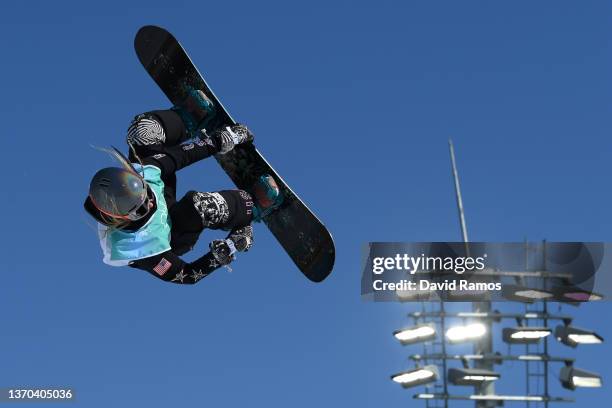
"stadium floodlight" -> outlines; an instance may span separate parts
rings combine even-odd
[[[566,345],[574,348],[580,344],[600,344],[603,342],[603,338],[595,332],[571,326],[558,325],[555,330],[555,336],[557,340]]]
[[[439,376],[437,367],[434,365],[428,365],[423,367],[418,367],[415,369],[408,371],[399,373],[392,376],[391,375],[391,379],[405,388],[410,388],[416,386],[433,382],[437,380]]]
[[[502,333],[503,341],[512,344],[529,344],[538,343],[543,338],[551,334],[552,330],[546,327],[535,327],[521,326],[523,327],[504,328]]]
[[[540,300],[545,300],[554,297],[554,295],[552,292],[537,288],[531,288],[519,285],[512,285],[508,284],[502,286],[502,296],[509,300],[530,303]]]
[[[490,370],[470,368],[449,368],[447,379],[454,385],[478,386],[485,382],[494,381],[500,379],[500,374]]]
[[[491,300],[491,292],[486,290],[479,290],[476,289],[472,290],[451,290],[443,292],[444,300],[458,302],[463,301],[476,302],[481,301],[479,302],[487,301]]]
[[[598,294],[585,291],[570,291],[563,294],[563,296],[571,301],[577,301],[581,302],[590,301],[595,301],[602,300],[603,296]]]
[[[580,302],[597,301],[602,300],[604,296],[596,293],[573,286],[565,286],[555,289],[555,298],[563,302]]]
[[[429,290],[423,290],[419,289],[411,290],[397,289],[395,293],[398,301],[402,302],[425,301],[430,300],[431,295],[435,292]]]
[[[473,340],[477,339],[485,335],[487,330],[484,324],[480,323],[472,323],[467,325],[461,326],[457,326],[449,328],[446,333],[446,336],[449,342],[456,343]]]
[[[573,390],[578,387],[602,387],[602,378],[597,374],[569,366],[564,366],[561,370],[559,378],[563,387],[567,389]]]
[[[393,334],[395,338],[399,340],[402,345],[407,345],[430,340],[434,339],[436,335],[436,331],[435,326],[432,322],[428,324],[423,324],[395,331]]]

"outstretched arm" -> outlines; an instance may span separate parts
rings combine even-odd
[[[203,278],[207,276],[222,265],[216,260],[211,252],[210,252],[193,262],[189,263],[185,262],[177,255],[170,250],[161,254],[132,262],[130,266],[147,271],[158,278],[170,282],[180,284],[195,284]]]
[[[253,243],[253,230],[251,226],[244,226],[246,227],[236,228],[230,232],[225,240],[216,240],[211,243],[209,252],[195,261],[190,263],[185,262],[177,255],[170,250],[155,256],[131,262],[130,266],[148,271],[153,275],[165,281],[181,284],[194,284],[210,274],[215,270],[222,266],[227,265],[235,259],[236,252],[245,252],[249,250]]]

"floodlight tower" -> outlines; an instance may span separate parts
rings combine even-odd
[[[455,158],[454,147],[451,139],[449,139],[449,149],[455,188],[457,206],[459,215],[460,225],[463,242],[466,243],[466,256],[469,256],[468,242],[469,242],[466,224],[459,179]],[[484,322],[486,333],[475,341],[473,350],[475,355],[487,355],[493,353],[492,321],[488,319]],[[495,395],[494,381],[482,381],[474,385],[475,389],[477,395]],[[489,313],[491,310],[491,301],[484,301],[482,302],[472,302],[472,311],[476,313]],[[474,368],[493,371],[494,367],[493,360],[482,360],[474,362]],[[476,401],[475,408],[485,408],[494,407],[496,403],[489,401]]]
[[[410,347],[422,343],[424,353],[409,355],[416,366],[390,377],[404,388],[424,386],[425,392],[415,394],[412,398],[424,400],[427,408],[434,408],[449,407],[449,401],[474,401],[476,408],[488,408],[500,406],[507,402],[524,403],[528,408],[531,403],[542,404],[547,408],[551,402],[575,402],[572,398],[550,396],[549,391],[549,364],[563,364],[559,377],[562,386],[567,389],[602,387],[602,378],[598,374],[575,367],[573,358],[549,355],[548,338],[556,338],[560,343],[573,348],[602,343],[604,339],[593,331],[574,326],[572,316],[549,313],[548,302],[553,301],[575,304],[585,301],[601,300],[604,296],[576,286],[571,281],[573,275],[562,271],[549,271],[547,264],[547,244],[545,240],[542,244],[524,245],[525,261],[524,270],[505,270],[493,269],[474,272],[482,278],[491,277],[503,284],[501,296],[507,300],[524,303],[526,309],[521,313],[505,313],[492,309],[492,301],[484,292],[454,299],[472,302],[472,311],[445,311],[445,301],[451,297],[441,296],[436,301],[435,294],[427,291],[398,291],[399,301],[421,301],[421,311],[408,313],[414,324],[396,331],[392,334],[402,345]],[[501,374],[494,371],[494,366],[507,361],[517,361],[525,364],[526,389],[522,395],[497,395],[493,383],[501,379]],[[470,248],[453,145],[449,139],[449,147],[462,237],[466,256],[470,256]],[[510,346],[525,346],[524,354],[494,352],[493,345],[494,331],[492,326],[511,319],[515,324],[497,331],[499,339]],[[469,342],[473,343],[473,354],[455,354],[447,352],[447,346]],[[474,393],[470,395],[449,393],[449,385],[473,387]],[[543,393],[533,394],[531,388],[532,377],[537,377],[537,388],[543,379]],[[447,362],[452,360],[463,363],[461,368],[447,366]],[[536,258],[530,262],[530,251],[535,251]],[[561,321],[553,331],[552,321]],[[531,363],[537,369],[544,371],[531,372]],[[432,308],[426,310],[427,300]]]

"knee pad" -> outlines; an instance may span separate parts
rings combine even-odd
[[[201,217],[204,227],[214,229],[219,228],[227,223],[230,215],[229,211],[229,207],[226,201],[220,193],[208,193],[194,192],[193,197],[194,207]]]
[[[163,127],[159,120],[155,116],[148,114],[142,114],[135,117],[128,128],[127,139],[128,144],[136,146],[163,144],[166,140],[166,135]]]

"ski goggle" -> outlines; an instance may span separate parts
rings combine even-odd
[[[151,203],[154,203],[155,199],[151,189],[147,187],[143,179],[143,186],[146,190],[146,195],[142,203],[136,205],[127,212],[127,214],[119,214],[113,213],[106,211],[96,204],[92,197],[90,197],[95,206],[100,212],[109,217],[119,220],[137,221],[141,219],[147,215],[151,210],[153,206]]]
[[[154,198],[152,195],[151,190],[147,187],[147,194],[144,201],[140,206],[136,206],[135,208],[131,209],[125,217],[132,221],[136,221],[141,219],[146,216],[150,212],[152,207],[151,203],[154,202]]]

